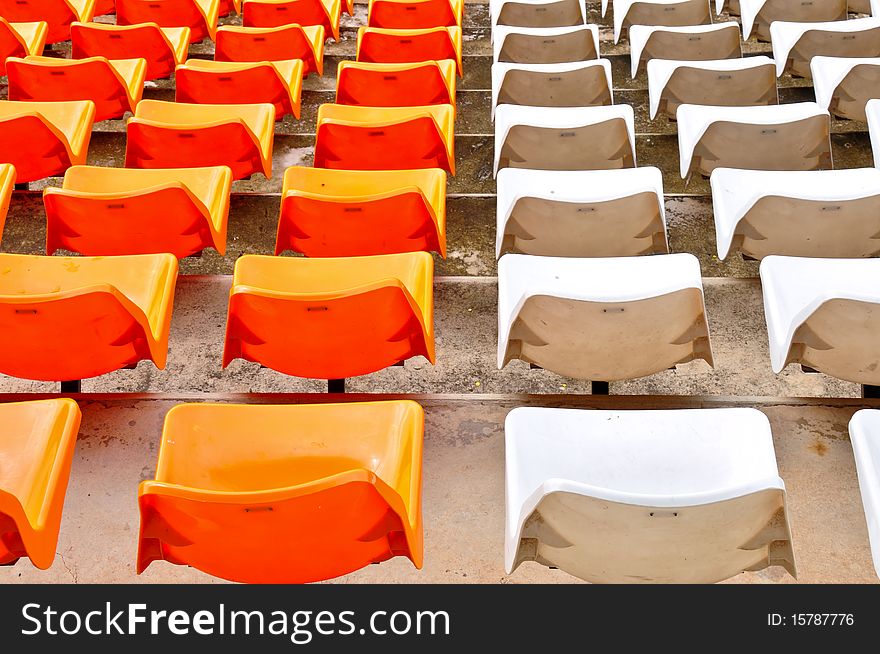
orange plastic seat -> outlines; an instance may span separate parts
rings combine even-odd
[[[25,57],[29,55],[41,54],[45,46],[48,29],[47,22],[11,23],[0,16],[0,76],[6,74],[5,62],[8,57]]]
[[[307,25],[311,26],[320,25],[325,28],[325,33],[329,33],[334,40],[338,41],[339,37],[341,10],[341,0],[243,0],[243,27],[278,27],[292,24]]]
[[[9,58],[6,63],[9,80],[8,95],[10,100],[21,101],[53,101],[92,100],[96,106],[95,121],[121,117],[127,111],[134,111],[143,94],[146,69],[145,59],[111,60],[101,57],[72,60],[40,56],[29,56],[25,58]]]
[[[0,16],[10,22],[21,22],[25,23],[42,21],[47,23],[46,43],[50,44],[70,39],[70,28],[72,23],[76,21],[87,22],[92,19],[95,9],[95,0],[0,0]]]
[[[220,0],[116,0],[117,25],[134,25],[151,22],[163,27],[190,27],[190,43],[196,43],[208,38],[213,39],[218,23],[220,7]]]
[[[421,569],[423,558],[421,488],[424,411],[417,403],[404,401],[285,405],[183,404],[170,409],[165,420],[155,479],[142,482],[138,490],[141,518],[137,570],[140,574],[155,560],[190,566],[230,581],[254,583],[305,583],[333,578],[396,556],[405,556]]]
[[[332,104],[319,106],[314,161],[314,167],[362,170],[393,170],[427,168],[441,168],[454,175],[454,108],[450,105],[433,105],[414,107],[367,107]]]
[[[434,364],[433,305],[433,259],[427,252],[347,258],[298,258],[245,255],[236,261],[230,297],[223,362],[224,367],[237,358],[254,361],[284,374],[319,379],[336,379],[368,374],[421,354]]]
[[[336,170],[294,166],[285,172],[275,254],[279,254],[288,249],[313,257],[358,256],[420,251],[438,251],[445,257],[445,217],[446,173],[439,169],[388,171],[366,171]]]
[[[67,171],[61,188],[49,187],[44,190],[43,196],[47,217],[46,253],[52,255],[59,248],[92,256],[147,254],[170,252],[180,259],[213,246],[222,256],[225,251],[232,173],[227,167],[146,170],[83,166],[74,166]]]
[[[176,102],[214,104],[268,103],[275,106],[275,120],[281,120],[286,114],[292,114],[299,120],[301,111],[301,96],[304,64],[301,60],[262,62],[225,62],[191,59],[176,69]]]
[[[16,181],[16,171],[14,166],[10,164],[0,164],[0,238],[1,240],[12,195]]]
[[[357,50],[357,61],[377,63],[400,63],[450,59],[455,61],[459,77],[463,74],[461,57],[462,41],[461,29],[457,27],[438,27],[427,29],[415,29],[409,30],[362,27],[358,29]]]
[[[186,59],[190,37],[189,27],[177,28],[161,28],[155,23],[146,23],[134,25],[115,25],[99,23],[74,23],[71,27],[72,55],[74,59],[98,56],[102,56],[111,60],[141,58],[146,60],[146,81],[168,77],[174,72],[175,67]]]
[[[262,172],[267,178],[271,177],[275,117],[274,106],[270,104],[186,104],[144,99],[138,106],[135,115],[129,120],[125,167],[144,168],[175,168],[225,165],[230,167],[234,179],[246,178],[256,172]]]
[[[12,163],[17,170],[17,182],[28,182],[62,174],[70,165],[85,164],[95,115],[95,104],[90,101],[46,102],[28,102],[0,101],[0,163]]]
[[[234,13],[237,14],[241,14],[242,8],[242,0],[220,0],[218,14],[221,17],[227,16]]]
[[[97,376],[150,359],[161,369],[165,365],[172,304],[178,265],[175,257],[168,253],[119,257],[87,257],[37,256],[0,253],[0,323],[4,337],[0,346],[0,373],[20,378],[45,381],[71,381]]]
[[[215,38],[215,60],[240,62],[302,60],[304,65],[303,76],[315,71],[319,75],[323,73],[324,30],[323,26],[312,26],[288,25],[283,27],[271,28],[251,28],[232,26],[223,26],[218,29]]]
[[[48,569],[54,561],[67,485],[82,413],[74,400],[68,398],[0,404],[0,498],[0,565],[12,565],[22,557],[28,557],[35,566],[41,569]]]
[[[399,29],[418,29],[445,26],[461,26],[463,12],[464,0],[370,0],[368,11],[368,25],[372,27]]]
[[[342,104],[380,107],[385,106],[413,106],[437,104],[455,105],[456,73],[455,62],[451,60],[412,63],[386,64],[346,61],[339,62],[337,77],[336,104]]]
[[[95,8],[93,14],[95,16],[101,16],[115,13],[115,0],[96,0],[95,4]]]

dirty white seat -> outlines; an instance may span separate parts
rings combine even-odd
[[[593,583],[713,583],[746,571],[754,571],[777,565],[796,575],[783,479],[779,476],[769,419],[756,409],[743,408],[616,411],[522,407],[513,409],[505,420],[505,461],[506,507],[505,564],[509,574],[526,560],[557,568]]]
[[[631,64],[631,77],[636,78],[642,61],[654,59],[666,59],[700,61],[741,58],[742,54],[739,23],[731,21],[707,25],[672,27],[636,25],[630,26],[629,33]]]
[[[583,62],[542,64],[496,63],[492,65],[492,114],[493,120],[497,104],[510,104],[541,107],[578,107],[612,105],[612,93],[611,64],[607,58]]]
[[[668,116],[674,118],[679,105],[686,104],[725,106],[744,106],[778,104],[778,97],[774,61],[768,57],[757,56],[739,59],[725,59],[713,61],[689,61],[654,59],[648,62],[648,78],[650,109],[650,116],[653,120],[659,111]]]
[[[650,167],[605,171],[547,171],[504,168],[497,175],[497,212],[496,257],[506,252],[561,257],[591,257],[628,256],[668,252],[666,232],[662,175],[659,169]]]
[[[724,260],[733,248],[757,260],[773,254],[804,257],[852,258],[880,256],[880,170],[870,168],[821,171],[762,171],[716,168],[711,175],[711,183],[718,257]]]
[[[495,62],[528,63],[536,64],[563,63],[598,59],[600,50],[598,25],[591,24],[568,27],[534,28],[499,26],[493,30],[493,53]]]
[[[880,259],[841,259],[768,256],[761,262],[760,269],[773,372],[779,373],[790,363],[799,363],[840,379],[861,384],[880,385]]]
[[[880,577],[880,410],[872,409],[863,409],[854,414],[849,424],[849,432],[856,464],[860,490],[867,523],[869,537],[875,571]]]
[[[793,74],[808,78],[810,74],[810,60],[816,56],[853,57],[880,57],[880,17],[867,17],[858,19],[817,23],[804,23],[780,21],[774,21],[770,27],[773,53],[779,77],[788,70]]]
[[[643,377],[695,359],[702,359],[713,364],[704,304],[699,263],[692,254],[679,254],[609,258],[573,258],[507,254],[498,263],[499,297],[499,336],[498,365],[501,369],[512,359],[520,359],[567,377],[596,381],[615,381]]]
[[[585,24],[587,15],[586,0],[489,0],[491,24],[494,33],[494,27],[503,25],[521,27],[557,27],[579,25]]]
[[[708,0],[615,0],[613,14],[614,42],[618,43],[622,35],[623,29],[632,25],[679,26],[685,26],[702,25],[711,23],[711,12]]]
[[[744,107],[725,107],[682,104],[677,112],[681,178],[687,178],[695,171],[707,176],[717,167],[739,168],[761,170],[811,170],[831,168],[830,115],[815,103],[806,103]]]
[[[770,31],[770,25],[777,21],[800,22],[825,22],[847,20],[847,0],[824,0],[809,2],[802,0],[739,0],[740,13],[742,21],[743,39],[748,40],[754,31],[759,40],[769,41],[771,36]]]
[[[868,100],[880,97],[880,57],[864,58],[850,58],[817,56],[812,59],[810,65],[816,100],[821,107],[826,108],[834,115],[860,121],[867,121],[865,107]]]

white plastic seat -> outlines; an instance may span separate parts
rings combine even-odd
[[[499,303],[499,332],[498,369],[514,359],[520,359],[567,377],[597,381],[614,381],[644,377],[692,360],[702,359],[713,365],[698,259],[689,253],[633,257],[603,258],[572,258],[505,254],[498,263]]]
[[[542,107],[578,107],[612,105],[611,63],[607,58],[583,62],[543,64],[495,63],[492,67],[492,117],[498,104],[509,104]]]
[[[859,19],[818,23],[802,23],[779,21],[773,22],[770,26],[773,55],[776,62],[778,77],[788,71],[795,75],[808,78],[811,74],[810,63],[814,56],[855,57],[880,57],[880,17],[868,17]]]
[[[630,104],[621,105],[578,108],[550,108],[513,105],[500,105],[495,111],[495,143],[494,172],[507,167],[547,170],[588,170],[636,167],[634,113]]]
[[[636,78],[642,61],[655,59],[667,59],[693,61],[708,61],[724,59],[736,59],[742,57],[740,29],[738,23],[732,21],[708,25],[673,27],[634,25],[630,27],[629,34],[631,65],[631,77]]]
[[[824,0],[809,2],[802,0],[739,0],[739,4],[744,40],[748,40],[752,34],[756,33],[757,39],[765,41],[770,41],[770,25],[776,21],[801,22],[825,22],[847,20],[847,0]]]
[[[683,26],[703,25],[711,23],[711,13],[708,0],[615,0],[613,14],[614,42],[618,43],[622,35],[623,29],[632,25],[648,25],[678,27]]]
[[[585,24],[587,15],[586,0],[490,0],[491,29],[503,25],[521,27],[559,27]]]
[[[746,572],[779,565],[796,576],[783,480],[779,476],[769,419],[756,409],[744,408],[616,411],[522,407],[513,409],[505,420],[505,453],[506,511],[505,566],[509,574],[526,560],[557,568],[593,583],[712,583]]]
[[[588,257],[629,256],[668,252],[662,177],[661,170],[651,167],[606,171],[543,171],[508,168],[501,170],[497,177],[497,212],[496,257],[506,252],[561,257]]]
[[[716,168],[711,175],[711,183],[718,257],[725,260],[733,248],[757,260],[773,254],[804,257],[854,258],[880,256],[880,170],[869,168],[828,171],[762,171]]]
[[[880,284],[880,259],[833,259],[769,256],[761,262],[760,269],[773,372],[780,373],[788,363],[799,363],[837,378],[860,384],[880,385]]]
[[[722,107],[684,104],[679,107],[677,114],[681,178],[687,178],[695,171],[707,177],[716,167],[723,167],[762,170],[807,170],[828,169],[832,167],[829,114],[814,102],[780,105],[743,107]]]
[[[861,495],[866,518],[875,571],[880,577],[880,410],[872,409],[863,409],[854,414],[849,424],[849,433],[855,459]]]
[[[880,169],[880,99],[872,99],[867,102],[865,106],[866,117],[868,125],[873,157],[875,167]]]
[[[871,99],[880,98],[880,57],[868,58],[851,58],[816,56],[811,61],[810,66],[817,104],[826,109],[833,115],[854,120],[867,121],[865,109],[867,101]]]
[[[696,62],[658,59],[648,61],[648,75],[650,118],[654,119],[659,111],[668,116],[674,118],[679,105],[686,104],[725,106],[748,106],[778,104],[778,97],[774,61],[768,57],[758,56],[746,58]]]
[[[493,46],[494,62],[539,64],[558,63],[593,60],[598,59],[600,50],[598,25],[591,24],[568,27],[534,28],[499,26],[493,30],[494,41]]]

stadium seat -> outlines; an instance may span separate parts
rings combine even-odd
[[[313,257],[358,256],[420,251],[436,251],[445,256],[446,173],[439,169],[368,171],[339,170],[294,166],[285,171],[275,255],[289,249]]]
[[[744,40],[748,40],[754,32],[759,40],[770,41],[770,24],[777,21],[785,21],[802,23],[839,21],[847,19],[847,0],[821,0],[820,2],[799,0],[739,0]]]
[[[115,13],[115,0],[95,0],[95,8],[93,14],[95,16],[101,16]]]
[[[668,252],[661,170],[651,167],[607,171],[544,171],[507,168],[500,171],[497,177],[497,210],[496,253],[498,257],[507,252],[554,257],[615,257]]]
[[[867,101],[865,108],[874,163],[875,168],[880,168],[880,99],[872,99]]]
[[[324,168],[366,170],[441,168],[454,175],[455,170],[454,151],[454,108],[450,105],[431,105],[416,107],[367,107],[331,104],[322,104],[318,111],[314,161],[314,167]]]
[[[261,171],[267,178],[271,178],[275,114],[272,104],[187,104],[150,100],[143,100],[138,106],[135,116],[129,120],[125,167],[142,168],[176,168],[226,165],[232,169],[234,179],[242,179]]]
[[[325,33],[331,35],[334,40],[339,41],[341,6],[340,0],[243,0],[243,27],[281,27],[292,24],[307,25],[311,26],[320,25],[324,27]]]
[[[128,26],[97,23],[82,23],[76,22],[71,27],[72,55],[73,59],[101,56],[111,60],[142,58],[146,60],[146,81],[169,77],[174,71],[175,67],[186,59],[190,37],[189,27],[177,28],[161,28],[155,23],[146,23]]]
[[[829,171],[758,171],[716,168],[711,177],[718,257],[725,260],[733,248],[756,260],[773,254],[803,257],[865,257],[880,256],[880,170],[870,168]]]
[[[493,50],[494,62],[533,64],[564,63],[599,59],[599,33],[597,25],[580,25],[575,27],[545,28],[497,27],[493,32],[494,39]]]
[[[848,10],[853,13],[872,14],[873,8],[871,4],[877,0],[848,0]]]
[[[867,121],[865,109],[868,100],[880,98],[880,57],[870,58],[851,58],[818,56],[811,59],[810,67],[817,104],[835,116],[860,121]]]
[[[146,23],[154,23],[164,28],[190,28],[190,43],[196,43],[208,38],[213,39],[218,23],[221,0],[117,0],[117,25],[134,25]]]
[[[866,518],[875,571],[880,577],[880,411],[873,409],[861,409],[854,414],[849,424],[849,433],[855,459],[862,500]]]
[[[62,188],[48,187],[43,192],[47,221],[47,254],[52,254],[59,248],[91,256],[149,254],[168,252],[180,258],[193,255],[211,246],[224,255],[232,174],[228,167],[147,170],[84,166],[73,166],[66,171]]]
[[[880,272],[880,259],[804,258],[800,257],[768,256],[761,261],[760,270],[773,371],[778,374],[790,363],[797,363],[840,379],[861,384],[880,385],[880,309],[880,295],[876,281]]]
[[[732,21],[708,25],[673,27],[632,25],[629,30],[631,69],[632,78],[636,77],[642,63],[655,59],[669,59],[683,61],[712,61],[724,59],[736,59],[742,56],[740,29],[738,23]]]
[[[26,102],[0,101],[0,163],[12,163],[17,170],[16,181],[20,183],[35,181],[51,176],[61,175],[70,165],[85,164],[95,116],[95,104],[90,101],[48,102]]]
[[[90,100],[95,103],[95,121],[99,121],[121,117],[128,111],[133,113],[143,94],[147,62],[143,59],[111,60],[101,57],[72,60],[40,56],[29,56],[23,59],[14,57],[7,59],[8,89],[9,101],[57,101]]]
[[[21,557],[28,557],[36,567],[45,570],[51,566],[55,558],[63,507],[76,440],[80,425],[81,413],[75,401],[68,398],[0,403],[0,420],[4,428],[0,432],[0,460],[4,461],[0,469],[0,566],[15,564]]]
[[[223,363],[224,368],[236,358],[254,361],[284,374],[317,379],[339,379],[372,373],[420,354],[434,364],[433,303],[433,258],[426,252],[346,258],[315,258],[244,255],[236,261],[230,298]]]
[[[745,572],[778,566],[797,576],[783,480],[779,477],[770,423],[757,409],[744,408],[613,411],[523,407],[512,409],[505,421],[506,532],[505,559],[508,574],[527,561],[557,568],[592,583],[714,583]]]
[[[810,62],[814,56],[853,57],[880,57],[880,17],[865,18],[819,23],[798,23],[775,21],[771,26],[771,32],[773,55],[776,61],[778,77],[789,71],[793,75],[810,78]]]
[[[799,103],[767,106],[725,107],[684,104],[679,106],[677,113],[681,177],[687,179],[694,171],[708,177],[716,167],[764,170],[812,170],[833,168],[830,135],[830,115],[814,102]]]
[[[650,106],[650,116],[652,120],[660,113],[674,119],[678,108],[682,104],[725,106],[746,106],[778,104],[778,96],[774,60],[764,56],[754,56],[745,58],[695,62],[675,60],[652,59],[647,65]]]
[[[0,16],[0,76],[6,75],[5,60],[10,57],[23,57],[41,54],[45,46],[48,29],[47,22],[11,23]]]
[[[713,365],[698,259],[690,254],[680,254],[611,258],[575,258],[506,254],[498,262],[499,303],[498,308],[498,368],[503,368],[510,360],[519,359],[567,377],[608,382],[643,377],[701,358]]]
[[[310,26],[288,25],[283,27],[269,28],[250,28],[234,26],[221,26],[216,32],[215,61],[242,62],[281,61],[298,59],[304,62],[304,76],[314,71],[319,75],[323,74],[324,29],[320,26]]]
[[[591,61],[556,64],[532,64],[496,63],[492,65],[492,118],[498,105],[507,104],[540,107],[580,107],[612,105],[612,83],[611,62],[606,58]]]
[[[301,96],[304,66],[301,60],[262,62],[224,62],[196,59],[191,59],[175,70],[176,102],[199,104],[241,104],[248,103],[273,104],[275,108],[275,121],[280,120],[289,113],[299,120],[301,111]]]
[[[451,60],[390,64],[344,61],[339,62],[337,74],[336,103],[341,104],[379,107],[384,106],[421,106],[435,104],[447,104],[455,106],[456,98],[456,63]]]
[[[519,27],[557,27],[583,25],[587,19],[586,0],[498,0],[489,3],[492,29],[503,25]]]
[[[218,11],[218,15],[222,17],[233,14],[241,14],[242,10],[242,4],[243,0],[220,0],[220,5]]]
[[[673,27],[711,24],[711,14],[709,3],[705,0],[615,0],[613,16],[614,34],[614,42],[618,44],[624,29],[634,25],[647,25]]]
[[[456,61],[458,75],[462,77],[462,29],[455,27],[446,28],[442,27],[419,30],[390,30],[378,28],[362,27],[358,29],[357,48],[357,61],[376,63],[407,63],[449,59]]]
[[[139,575],[154,561],[190,566],[217,577],[247,583],[303,583],[330,579],[397,556],[407,557],[420,569],[423,557],[421,490],[424,411],[417,403],[407,400],[337,404],[251,405],[201,403],[176,405],[166,415],[155,478],[141,483],[138,491],[141,520],[137,565]]]
[[[367,25],[374,27],[397,29],[418,29],[442,26],[461,26],[464,6],[464,0],[369,0]]]
[[[2,239],[3,231],[12,195],[16,181],[16,171],[14,166],[10,164],[0,164],[0,239]]]
[[[586,170],[628,168],[636,166],[634,115],[632,105],[621,105],[581,108],[541,108],[512,105],[500,105],[495,112],[495,142],[494,173],[507,167],[549,170]]]
[[[52,44],[70,39],[70,27],[74,21],[90,22],[94,14],[96,0],[0,0],[0,16],[11,23],[45,22],[47,26],[45,37],[45,43]]]
[[[152,360],[159,369],[164,368],[168,346],[168,335],[177,269],[177,259],[168,253],[125,257],[88,257],[38,256],[1,253],[0,264],[5,273],[0,278],[0,325],[4,338],[0,351],[0,373],[20,378],[44,381],[70,381],[93,377],[137,364],[140,360]]]

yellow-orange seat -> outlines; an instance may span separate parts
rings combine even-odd
[[[135,115],[129,120],[126,150],[126,167],[143,168],[175,168],[225,165],[231,168],[234,179],[246,178],[256,172],[262,172],[267,178],[271,178],[275,115],[274,106],[269,104],[186,104],[145,99],[138,106]]]
[[[314,257],[357,256],[419,251],[438,251],[445,257],[445,213],[446,173],[439,169],[374,171],[337,170],[294,166],[285,172],[275,254],[279,254],[288,249]]]
[[[0,16],[11,22],[36,22],[41,21],[47,23],[46,43],[50,44],[70,39],[70,25],[76,21],[88,22],[92,19],[95,9],[95,0],[0,0]]]
[[[372,27],[399,29],[417,29],[444,26],[461,26],[464,0],[370,0],[368,11],[368,25]]]
[[[0,238],[1,240],[12,195],[16,181],[16,171],[14,166],[10,164],[0,164]]]
[[[449,59],[455,60],[459,77],[463,74],[461,54],[462,50],[462,36],[460,27],[440,27],[425,29],[415,29],[409,30],[362,27],[358,29],[357,48],[357,61],[377,63],[399,63]]]
[[[178,257],[185,257],[211,247],[224,255],[232,175],[228,167],[169,169],[127,169],[85,166],[76,166],[66,170],[62,188],[48,187],[43,193],[47,219],[46,250],[49,255],[61,248],[86,255],[131,255],[169,252]]]
[[[8,57],[25,57],[29,55],[41,54],[45,46],[48,29],[47,22],[11,23],[0,16],[0,76],[6,74],[5,62]]]
[[[117,25],[133,25],[152,22],[162,27],[190,27],[190,43],[200,42],[206,38],[213,39],[218,24],[220,5],[220,0],[116,0]]]
[[[70,165],[85,164],[95,115],[95,104],[90,101],[46,102],[28,102],[0,101],[0,163],[12,163],[17,169],[17,182],[28,182],[62,174]]]
[[[303,76],[315,71],[319,76],[323,73],[324,30],[323,26],[312,26],[288,25],[283,27],[269,28],[252,28],[232,26],[222,26],[216,32],[215,61],[233,61],[238,62],[302,60],[304,64]]]
[[[319,106],[314,161],[314,167],[363,170],[392,170],[426,168],[441,168],[454,175],[454,108],[450,105],[433,105],[414,107],[368,107],[332,104],[324,104]]]
[[[142,482],[139,488],[141,522],[137,567],[140,574],[155,560],[190,566],[231,581],[255,583],[305,583],[333,578],[396,556],[405,556],[421,569],[423,557],[421,488],[424,411],[416,402],[406,401],[284,405],[184,404],[170,409],[165,420],[155,479]]]
[[[437,104],[455,105],[456,73],[454,60],[431,61],[392,64],[343,61],[339,63],[337,77],[336,104],[372,106],[413,106]]]
[[[12,565],[22,557],[28,557],[35,566],[41,569],[48,569],[54,561],[64,502],[76,440],[80,425],[81,414],[76,402],[68,398],[0,404],[0,520],[0,565]]]
[[[175,74],[176,92],[176,101],[184,103],[211,104],[269,103],[275,106],[275,121],[280,120],[289,113],[300,119],[303,72],[304,65],[301,60],[262,62],[224,62],[196,59],[190,59],[183,65],[178,67]]]
[[[172,304],[178,265],[175,257],[168,253],[119,257],[83,257],[39,256],[0,253],[0,333],[4,334],[0,348],[0,373],[21,378],[46,381],[67,381],[97,376],[150,359],[161,369],[165,365]]]
[[[91,100],[96,104],[95,121],[121,117],[127,111],[134,111],[143,94],[146,69],[145,59],[109,60],[103,57],[95,57],[74,60],[40,56],[29,56],[23,59],[14,57],[7,60],[7,73],[9,78],[8,99],[18,101],[54,101]]]
[[[74,23],[71,28],[72,54],[74,59],[98,56],[102,56],[112,60],[142,58],[146,60],[146,80],[151,80],[169,77],[177,65],[186,59],[190,37],[189,27],[177,28],[161,28],[155,23],[145,23],[134,25],[115,25],[99,23]]]
[[[255,361],[278,372],[307,378],[334,379],[367,374],[419,355],[434,363],[433,306],[433,259],[427,252],[345,258],[301,258],[244,255],[236,261],[230,297],[223,362],[224,367],[237,358]]]
[[[244,0],[242,13],[243,17],[243,27],[278,27],[292,24],[307,25],[320,25],[338,42],[339,37],[341,10],[341,0]]]

